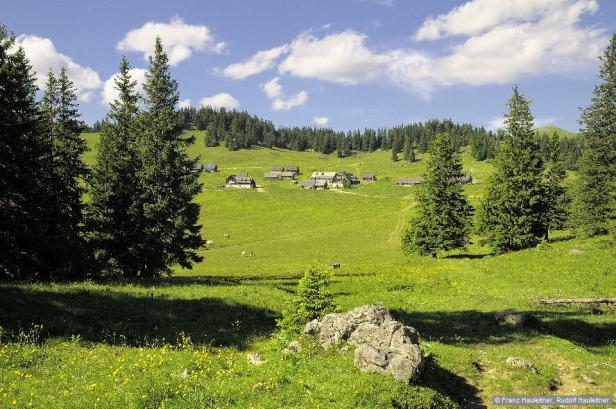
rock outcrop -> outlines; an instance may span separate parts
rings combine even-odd
[[[355,353],[355,366],[361,370],[390,374],[398,379],[411,382],[419,378],[423,365],[423,358],[419,345],[419,338],[416,330],[393,319],[387,309],[379,306],[366,305],[354,309],[346,313],[327,314],[320,322],[311,321],[305,326],[304,334],[318,335],[319,342],[323,348],[328,348],[339,343],[344,342],[357,346]]]

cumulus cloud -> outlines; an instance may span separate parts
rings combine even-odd
[[[191,106],[191,102],[190,99],[185,99],[178,102],[178,107],[181,108],[188,108]]]
[[[289,54],[279,66],[280,73],[293,75],[299,77],[317,79],[347,85],[354,85],[367,81],[374,80],[389,59],[387,56],[376,53],[367,48],[364,43],[367,36],[352,30],[328,35],[322,38],[317,38],[309,33],[304,33],[299,36],[291,43]]]
[[[193,25],[187,24],[178,16],[172,18],[169,23],[152,22],[148,22],[141,27],[130,31],[124,37],[117,45],[118,51],[127,52],[133,51],[142,52],[146,61],[149,56],[153,54],[155,37],[160,36],[163,46],[168,55],[170,65],[176,65],[182,61],[191,57],[193,51],[205,51],[219,53],[225,48],[225,42],[217,42],[208,27],[203,25]]]
[[[568,7],[572,2],[568,0],[519,0],[515,1],[489,0],[473,0],[455,8],[448,13],[434,17],[429,17],[420,27],[414,36],[417,41],[426,40],[433,40],[444,37],[459,35],[477,35],[497,26],[519,21],[531,21],[543,18],[553,13],[559,13],[564,7]],[[589,12],[593,13],[599,8],[595,0],[574,1],[575,13]]]
[[[116,88],[115,81],[118,77],[120,73],[115,73],[107,79],[104,83],[103,88],[101,94],[103,103],[109,104],[113,103],[119,96],[119,92]],[[139,68],[134,68],[129,70],[129,74],[132,80],[137,83],[136,88],[137,93],[144,97],[145,93],[143,87],[144,82],[145,84],[147,70]]]
[[[322,116],[315,116],[313,120],[314,124],[320,127],[324,127],[328,125],[330,121],[328,117]]]
[[[276,77],[261,86],[268,98],[272,100],[272,104],[271,105],[272,109],[280,111],[286,111],[305,104],[308,99],[308,93],[304,90],[300,91],[288,98],[279,82],[281,78]]]
[[[452,35],[462,35],[467,37],[464,41],[454,46],[450,53],[443,56],[431,56],[412,50],[398,50],[391,52],[392,62],[389,68],[391,78],[396,82],[420,89],[428,95],[434,87],[461,84],[476,86],[490,84],[504,84],[513,82],[524,76],[577,70],[596,61],[607,41],[604,30],[596,27],[583,27],[579,25],[582,15],[595,12],[598,7],[595,0],[545,0],[512,2],[504,2],[488,0],[473,0],[445,15],[428,18],[415,35],[416,39],[434,39]]]
[[[47,75],[50,69],[56,74],[63,68],[65,68],[68,76],[74,84],[77,89],[79,99],[84,102],[90,102],[93,96],[92,90],[100,88],[102,84],[98,73],[89,67],[84,67],[76,63],[69,57],[57,51],[53,43],[50,39],[31,35],[22,35],[16,38],[16,46],[22,46],[36,73],[36,85],[41,89],[45,89],[45,84]]]
[[[210,107],[214,109],[218,109],[222,107],[229,109],[236,109],[240,107],[240,102],[235,98],[229,94],[223,92],[209,97],[205,97],[200,100],[200,104],[205,107]]]
[[[271,49],[258,52],[249,58],[239,63],[235,63],[228,66],[221,73],[226,77],[237,80],[243,79],[255,75],[272,68],[280,56],[288,51],[288,45],[282,45],[284,46],[276,47]]]

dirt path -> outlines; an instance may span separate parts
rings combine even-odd
[[[390,234],[389,239],[389,243],[393,243],[400,240],[403,231],[408,221],[405,217],[404,213],[409,210],[415,206],[415,204],[411,204],[404,208],[399,212],[399,219],[397,224],[394,230]]]
[[[330,191],[343,194],[347,194],[365,197],[374,198],[392,198],[388,196],[369,195],[353,192],[343,190],[339,189],[329,189]]]

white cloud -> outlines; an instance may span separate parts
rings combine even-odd
[[[437,39],[443,37],[459,35],[476,35],[500,25],[518,21],[532,21],[543,18],[553,13],[559,13],[563,8],[571,5],[572,0],[519,0],[513,1],[491,0],[473,0],[457,7],[446,14],[428,18],[417,31],[414,37],[417,41]],[[599,8],[595,0],[574,1],[577,13],[589,12],[593,13]]]
[[[258,52],[249,58],[239,63],[235,63],[228,66],[222,71],[223,75],[226,77],[237,80],[246,78],[260,73],[273,67],[276,61],[280,56],[288,51],[288,45],[282,45],[284,46],[276,47],[271,49]]]
[[[304,105],[308,99],[308,93],[304,90],[302,90],[290,97],[286,97],[283,89],[279,82],[280,78],[276,77],[261,86],[268,98],[272,100],[272,109],[279,111],[286,111],[296,107]]]
[[[597,8],[595,0],[549,0],[513,2],[516,7],[509,6],[512,2],[485,0],[473,0],[445,15],[428,19],[416,34],[416,38],[429,39],[458,34],[468,36],[466,40],[454,46],[448,55],[433,57],[410,50],[397,50],[391,53],[392,59],[390,74],[393,81],[417,89],[428,95],[434,87],[461,84],[476,86],[490,84],[507,84],[518,80],[523,76],[579,70],[594,63],[607,41],[604,30],[594,27],[580,27],[579,20],[583,14],[594,12]]]
[[[152,22],[148,22],[141,27],[130,31],[124,37],[117,45],[118,50],[124,52],[134,51],[141,52],[146,60],[149,56],[153,54],[155,38],[158,35],[161,39],[163,47],[168,54],[170,65],[177,65],[178,63],[191,57],[193,51],[207,51],[217,53],[221,53],[225,46],[225,42],[216,42],[209,28],[203,25],[195,25],[185,24],[181,18],[176,16],[168,23]]]
[[[505,127],[505,122],[506,118],[503,116],[492,119],[485,124],[485,128],[489,130],[495,131],[499,129],[504,129]]]
[[[495,131],[499,129],[505,129],[506,127],[505,120],[507,119],[503,116],[492,119],[485,124],[486,129],[490,130]],[[556,119],[551,117],[547,117],[543,118],[535,118],[534,123],[535,128],[540,128],[544,126],[550,125],[556,122]]]
[[[50,69],[57,75],[62,68],[65,68],[68,76],[77,88],[79,100],[86,102],[90,102],[93,95],[92,90],[100,88],[102,84],[98,73],[89,67],[84,67],[76,63],[69,57],[57,51],[53,43],[50,39],[31,35],[22,35],[16,38],[16,46],[22,46],[28,58],[36,73],[36,85],[41,89],[45,89],[46,78]]]
[[[209,97],[205,97],[200,100],[200,104],[205,107],[211,107],[214,109],[218,109],[222,107],[229,109],[238,109],[240,105],[239,101],[228,93],[219,93]]]
[[[283,91],[282,87],[279,82],[281,78],[276,77],[264,84],[262,87],[267,96],[271,99],[279,98],[283,97]]]
[[[328,125],[330,121],[328,117],[320,116],[318,116],[313,119],[314,124],[320,127],[324,127]]]
[[[191,106],[191,102],[190,99],[185,99],[178,102],[178,107],[181,108],[188,108]]]
[[[102,100],[105,104],[110,104],[114,102],[118,97],[119,93],[115,85],[115,81],[119,74],[120,73],[115,73],[105,81],[101,94]],[[139,68],[134,68],[129,70],[129,74],[132,80],[137,82],[136,89],[137,93],[144,97],[145,93],[143,87],[144,82],[145,84],[147,70]]]
[[[388,60],[389,57],[372,52],[364,44],[366,35],[350,30],[329,35],[319,39],[308,33],[301,34],[291,43],[289,56],[279,65],[279,73],[285,73],[299,77],[317,79],[347,85],[354,85],[375,79]]]
[[[286,111],[304,105],[308,99],[308,95],[306,91],[303,90],[288,98],[282,99],[275,99],[272,103],[272,109],[279,111]]]

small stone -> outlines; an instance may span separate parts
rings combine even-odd
[[[596,383],[593,379],[589,377],[584,374],[582,374],[581,377],[584,382],[588,384],[595,385],[596,385]]]
[[[517,367],[523,368],[530,371],[534,373],[538,372],[536,368],[530,362],[525,360],[521,358],[513,357],[508,357],[506,360],[507,365]]]
[[[319,333],[321,324],[320,323],[317,319],[315,319],[307,323],[304,329],[304,334],[307,335],[315,335]]]
[[[248,363],[253,365],[257,365],[257,366],[262,364],[265,362],[262,354],[260,353],[250,353],[248,354],[247,355],[247,361]]]
[[[297,341],[292,341],[283,351],[283,353],[287,354],[292,353],[298,353],[302,352],[302,348],[300,343]]]
[[[185,368],[179,375],[178,373],[178,377],[180,377],[182,379],[186,379],[189,375],[187,369]]]
[[[572,255],[580,255],[584,253],[582,250],[575,248],[573,248],[569,250],[569,254]]]

